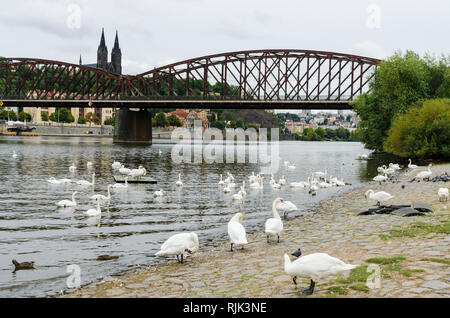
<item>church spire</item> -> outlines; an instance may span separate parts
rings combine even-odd
[[[101,48],[105,48],[106,46],[106,44],[104,32],[104,28],[102,28],[102,32],[100,46]]]
[[[80,53],[79,65],[81,66],[82,64],[82,56]]]
[[[120,50],[118,35],[118,31],[116,29],[116,35],[115,39],[114,48],[116,50]]]

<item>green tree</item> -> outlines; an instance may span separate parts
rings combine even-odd
[[[4,109],[0,111],[0,119],[7,120],[8,120],[8,116],[11,121],[17,121],[17,114],[13,111],[8,111],[5,109]]]
[[[66,109],[68,108],[60,108],[50,115],[49,119],[54,122],[67,123],[71,123],[75,121],[75,120],[72,114]]]
[[[382,151],[384,143],[388,135],[389,128],[396,117],[407,112],[410,107],[420,100],[446,96],[450,94],[449,85],[449,57],[442,57],[438,60],[428,57],[423,58],[408,50],[405,54],[397,53],[388,59],[380,63],[370,84],[370,91],[359,96],[353,104],[354,109],[361,118],[360,126],[362,130],[361,137],[367,148]]]
[[[47,112],[41,112],[41,120],[45,122],[48,122],[49,120],[49,116]]]
[[[19,113],[19,121],[26,122],[24,121],[29,122],[32,120],[32,116],[31,115],[27,113],[22,111],[22,112]]]
[[[168,124],[171,126],[179,127],[183,126],[182,121],[174,114],[173,114],[168,117],[167,118]]]
[[[169,125],[168,121],[165,114],[161,112],[157,114],[155,118],[157,128],[158,127],[165,127]]]
[[[80,115],[82,116],[79,116],[78,120],[78,124],[86,124],[86,120],[84,116]]]
[[[450,99],[435,99],[433,100],[427,100],[412,107],[408,112],[397,117],[393,123],[392,127],[389,131],[388,137],[384,144],[384,150],[390,153],[403,157],[430,158],[441,158],[450,159]]]
[[[325,135],[325,132],[324,128],[320,127],[318,127],[315,132],[315,133],[318,137],[319,140],[323,140]]]

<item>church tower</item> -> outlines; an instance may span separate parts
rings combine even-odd
[[[113,72],[117,74],[122,74],[122,65],[121,67],[122,55],[121,50],[119,45],[118,32],[116,30],[116,34],[114,47],[111,54],[111,67]]]
[[[109,69],[108,68],[108,50],[106,46],[105,38],[104,33],[104,29],[102,29],[102,33],[100,45],[99,45],[97,53],[97,68],[101,68],[105,70]]]

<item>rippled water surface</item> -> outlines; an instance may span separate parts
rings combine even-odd
[[[358,154],[368,153],[360,143],[280,142],[280,158],[296,163],[297,169],[292,172],[285,169],[282,161],[276,180],[285,175],[288,181],[306,181],[309,174],[314,171],[323,171],[327,166],[332,176],[343,177],[352,187],[321,190],[316,197],[311,197],[306,190],[285,188],[281,190],[272,190],[266,179],[264,191],[252,191],[247,187],[247,197],[242,205],[232,203],[231,195],[225,195],[217,184],[221,173],[231,172],[239,183],[248,178],[252,171],[258,172],[262,169],[256,164],[174,164],[170,158],[173,145],[155,143],[152,147],[113,145],[109,139],[40,137],[34,138],[16,138],[0,137],[0,297],[24,297],[52,295],[66,288],[67,266],[73,264],[80,265],[82,284],[122,271],[132,264],[148,264],[156,261],[154,254],[165,240],[173,234],[182,231],[197,231],[201,246],[226,235],[226,224],[236,212],[244,212],[244,224],[251,232],[263,229],[265,219],[271,216],[271,202],[279,196],[296,204],[300,210],[288,216],[293,217],[310,213],[315,204],[365,182],[376,173],[376,163],[354,160]],[[136,168],[142,164],[157,181],[158,185],[140,184],[130,184],[127,192],[113,193],[109,207],[104,206],[101,221],[85,219],[82,212],[96,207],[88,198],[92,193],[92,188],[84,188],[74,184],[65,186],[52,186],[46,181],[51,177],[90,181],[92,171],[96,173],[95,193],[106,194],[107,185],[114,183],[111,165],[115,160],[125,163],[127,167]],[[61,200],[70,199],[74,190],[79,192],[77,199],[77,209],[57,211],[55,203]],[[12,273],[14,268],[11,262],[15,258],[19,261],[36,261],[35,270]],[[161,201],[153,199],[153,191],[164,188],[169,194]],[[121,256],[118,260],[99,262],[95,258],[104,254]],[[183,189],[177,189],[175,185],[180,172],[184,183]],[[69,167],[74,161],[78,168],[75,173],[69,173]],[[86,164],[89,160],[95,164],[93,170],[88,170]],[[11,158],[14,150],[19,154],[16,159]]]

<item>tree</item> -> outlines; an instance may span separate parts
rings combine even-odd
[[[179,127],[183,126],[182,121],[174,114],[173,114],[168,117],[167,118],[168,124],[171,126]]]
[[[4,109],[0,111],[0,119],[7,120],[9,116],[9,120],[13,121],[17,121],[17,114],[13,111],[8,111],[5,109]]]
[[[420,100],[446,96],[450,95],[449,85],[450,81],[450,58],[444,56],[439,60],[428,57],[423,58],[408,50],[405,54],[397,53],[388,59],[381,62],[376,70],[375,75],[369,84],[370,91],[359,96],[353,104],[355,110],[361,118],[360,126],[362,130],[361,137],[367,148],[382,151],[389,130],[396,117],[407,112],[410,107]]]
[[[47,112],[41,112],[41,120],[45,122],[48,122],[49,120],[49,116]]]
[[[86,124],[86,120],[84,116],[80,115],[82,116],[79,116],[78,120],[78,124]]]
[[[75,121],[75,120],[72,114],[66,109],[68,108],[60,108],[50,115],[49,119],[54,122],[69,123],[71,123]]]
[[[115,121],[115,117],[114,116],[110,118],[109,118],[104,121],[104,125],[107,125],[114,126]]]
[[[22,112],[19,113],[19,121],[26,122],[24,121],[29,122],[32,120],[32,116],[31,115],[27,113],[22,111]]]
[[[157,128],[158,127],[165,127],[169,125],[168,121],[165,114],[161,112],[157,114],[155,118]]]
[[[388,152],[402,157],[431,158],[441,158],[450,159],[450,99],[435,99],[433,100],[427,100],[414,106],[408,112],[397,117],[393,123],[392,127],[389,131],[388,136],[384,144],[384,150]]]
[[[96,114],[91,112],[90,112],[86,114],[85,118],[86,122],[88,122],[90,124],[95,123],[93,124],[100,125],[100,121]]]

